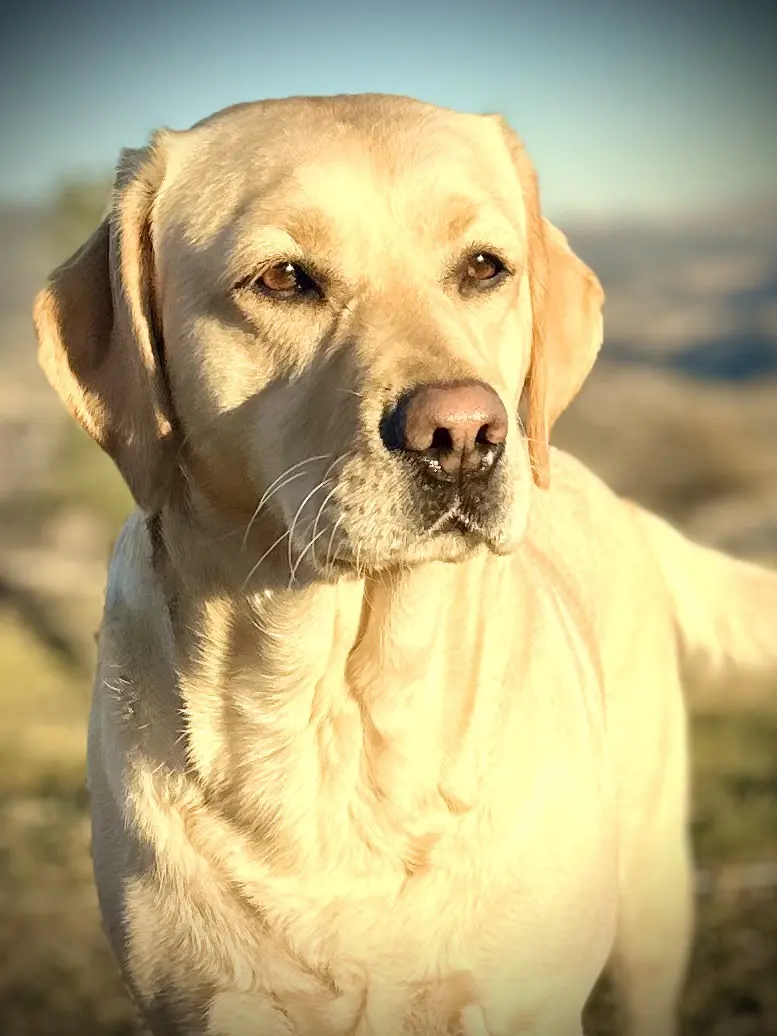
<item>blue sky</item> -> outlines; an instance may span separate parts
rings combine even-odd
[[[537,164],[548,211],[574,215],[657,214],[749,201],[777,192],[777,72],[774,19],[757,0],[679,0],[674,4],[636,0],[439,0],[395,0],[383,6],[284,0],[105,3],[48,0],[5,15],[0,54],[0,106],[4,155],[0,161],[0,199],[21,200],[43,197],[62,176],[110,171],[121,147],[142,144],[156,125],[183,128],[215,109],[236,101],[293,94],[374,91],[404,93],[466,111],[501,110],[525,138]]]

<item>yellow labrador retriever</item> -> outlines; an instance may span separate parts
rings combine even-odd
[[[116,461],[139,505],[120,536],[110,568],[89,739],[95,873],[105,926],[130,990],[154,1034],[217,1036],[572,1036],[581,1032],[581,1011],[603,966],[612,961],[632,1036],[671,1036],[693,925],[687,840],[686,737],[682,682],[694,662],[714,676],[757,677],[777,668],[777,575],[692,545],[665,524],[617,498],[580,464],[548,447],[548,432],[587,376],[602,341],[600,284],[541,213],[534,173],[520,142],[500,117],[460,114],[402,97],[367,95],[269,101],[230,108],[184,132],[160,131],[147,148],[122,153],[110,215],[80,251],[56,271],[34,305],[42,366],[76,417]]]

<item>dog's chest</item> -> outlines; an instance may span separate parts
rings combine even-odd
[[[234,946],[248,973],[293,1021],[291,1032],[329,1036],[437,1034],[444,1036],[509,1036],[540,1019],[550,1008],[573,1020],[605,961],[611,945],[616,881],[613,821],[607,796],[596,793],[594,774],[582,772],[574,785],[559,780],[547,794],[538,794],[523,812],[524,826],[506,824],[506,811],[499,806],[467,813],[438,843],[424,867],[412,875],[388,872],[377,863],[373,882],[363,873],[309,875],[287,895],[276,888],[271,905],[272,925],[281,938]],[[550,766],[533,774],[539,784],[550,779]],[[227,983],[223,988],[222,1011],[232,992]]]
[[[498,639],[474,646],[465,631],[434,643],[443,655],[408,668],[409,651],[401,651],[403,682],[387,666],[360,674],[363,697],[345,692],[333,665],[306,683],[296,674],[283,689],[283,709],[264,714],[254,703],[264,698],[254,685],[236,700],[231,733],[247,769],[237,772],[230,806],[238,818],[224,903],[235,924],[222,925],[209,980],[218,992],[213,1011],[240,1010],[236,996],[294,1022],[276,1032],[340,1036],[415,1033],[512,1035],[552,1008],[573,1019],[603,965],[611,945],[617,872],[615,805],[599,675],[565,609],[548,598],[546,622],[510,647]],[[215,888],[188,889],[210,916]],[[482,1029],[472,1028],[472,1012],[482,1012]],[[563,629],[544,643],[541,630]]]
[[[341,1036],[359,1031],[355,1021],[367,1012],[375,1033],[434,1033],[471,1036],[464,1022],[470,1009],[486,1011],[490,1033],[511,1032],[562,994],[584,996],[607,957],[612,936],[616,866],[614,805],[603,725],[588,706],[592,688],[582,688],[559,709],[553,707],[554,690],[525,703],[519,723],[507,719],[497,732],[497,714],[472,720],[484,724],[479,753],[477,740],[418,797],[387,786],[373,798],[321,798],[320,811],[310,810],[306,860],[291,882],[281,881],[256,891],[297,968],[305,974],[294,979],[309,991],[291,994],[280,974],[273,992],[282,1002],[290,995],[303,1022],[312,1010],[311,1031]],[[260,938],[245,960],[250,972],[263,974],[269,946]],[[418,790],[398,763],[394,779]]]

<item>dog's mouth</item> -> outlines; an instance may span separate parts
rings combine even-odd
[[[458,534],[470,540],[487,541],[488,535],[481,518],[469,508],[461,499],[457,498],[447,512],[440,516],[422,535],[424,539],[435,539],[450,534]]]
[[[497,534],[503,515],[503,481],[498,475],[489,480],[473,480],[462,483],[450,482],[444,484],[426,479],[413,479],[411,493],[419,537],[425,540],[435,539],[453,533],[457,533],[467,538],[486,542]]]
[[[510,503],[506,474],[500,465],[490,478],[439,479],[405,460],[388,473],[380,485],[372,472],[369,494],[362,492],[364,473],[357,466],[334,491],[325,486],[312,498],[294,527],[291,553],[305,562],[292,569],[298,579],[310,568],[319,576],[336,577],[351,572],[364,573],[437,560],[462,560],[484,548],[499,555],[506,552]],[[369,497],[369,508],[360,502]]]
[[[457,498],[432,522],[420,522],[414,530],[383,540],[379,537],[365,539],[356,546],[351,542],[345,543],[331,556],[324,574],[335,576],[354,571],[384,570],[393,566],[419,563],[437,558],[462,559],[484,547],[496,553],[502,553],[498,522],[493,528]]]

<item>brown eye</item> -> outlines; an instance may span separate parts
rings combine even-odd
[[[257,279],[255,283],[259,290],[272,298],[285,299],[315,291],[316,287],[312,279],[300,266],[288,261],[284,261],[267,268]]]
[[[505,271],[505,266],[498,258],[488,253],[483,252],[473,256],[468,260],[465,275],[467,280],[472,281],[491,281]]]

